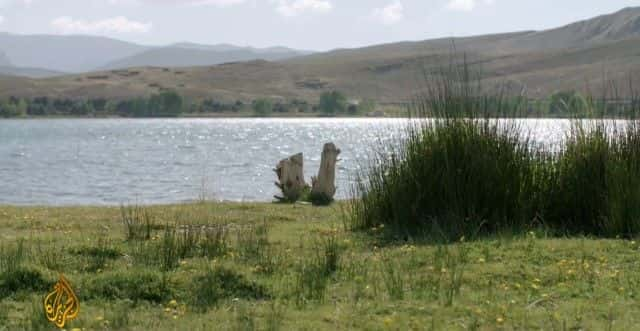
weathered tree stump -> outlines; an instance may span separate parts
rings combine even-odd
[[[317,177],[312,177],[312,182],[311,199],[314,204],[327,204],[332,201],[336,192],[335,181],[335,169],[338,157],[341,151],[332,143],[328,143],[324,145],[321,158],[321,162]]]
[[[275,184],[282,192],[282,196],[273,196],[280,201],[294,202],[298,200],[301,196],[305,187],[307,186],[304,179],[303,166],[303,154],[299,153],[288,158],[284,159],[279,162],[274,170],[277,174],[278,180]]]

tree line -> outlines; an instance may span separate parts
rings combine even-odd
[[[0,117],[47,116],[105,116],[110,115],[128,117],[176,117],[184,112],[184,99],[174,91],[166,91],[146,97],[141,97],[128,100],[114,101],[103,98],[97,98],[85,100],[77,100],[66,98],[36,97],[32,99],[12,97],[5,100],[0,100]]]
[[[313,113],[322,116],[356,115],[369,113],[376,109],[376,103],[370,99],[350,101],[344,93],[335,90],[322,93],[315,104],[304,100],[294,99],[286,101],[272,98],[261,98],[248,102],[238,100],[230,102],[211,98],[190,102],[174,91],[168,90],[148,96],[124,100],[110,100],[103,98],[94,98],[83,100],[64,98],[43,97],[27,98],[10,97],[0,101],[0,117],[51,116],[95,116],[146,117],[176,117],[184,114],[203,115],[221,113],[236,113],[240,112],[251,113],[257,116],[267,116],[288,113]],[[514,115],[525,117],[560,117],[583,113],[593,101],[607,104],[596,109],[604,109],[605,114],[590,114],[594,116],[608,116],[615,117],[624,115],[618,113],[629,107],[620,106],[620,103],[628,103],[630,100],[588,100],[576,91],[560,91],[545,99],[537,100],[528,100],[523,97],[512,98],[507,102],[528,102],[527,113]],[[504,114],[494,114],[499,116]]]
[[[324,92],[320,95],[319,100],[317,105],[310,106],[307,102],[298,103],[294,103],[293,106],[304,106],[305,112],[311,112],[326,116],[345,115],[354,115],[363,114],[375,110],[376,105],[373,100],[367,99],[360,101],[349,101],[346,95],[339,91],[334,90]],[[253,100],[252,106],[254,113],[260,116],[267,116],[272,113],[283,112],[290,111],[280,103],[273,103],[273,101],[267,98]]]
[[[105,98],[77,99],[46,97],[23,98],[11,97],[0,101],[0,117],[21,117],[32,116],[36,117],[57,116],[97,116],[146,117],[174,117],[186,114],[205,114],[250,112],[257,116],[267,116],[280,113],[315,113],[328,116],[344,114],[354,115],[361,112],[372,110],[376,105],[371,101],[365,101],[358,104],[348,102],[347,98],[343,93],[336,91],[324,92],[316,105],[304,100],[294,99],[286,101],[278,99],[260,98],[248,103],[239,99],[231,102],[209,98],[190,102],[174,91],[164,91],[147,97],[140,97],[123,100],[110,100]]]

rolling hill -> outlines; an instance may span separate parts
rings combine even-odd
[[[4,52],[0,51],[0,66],[10,66],[12,65],[10,60]]]
[[[146,46],[142,46],[109,38],[92,36],[33,35],[20,35],[4,33],[0,33],[0,51],[4,52],[15,67],[23,67],[40,68],[60,72],[81,72],[94,70],[111,61],[138,53],[146,49]]]
[[[112,62],[104,66],[104,69],[118,69],[145,66],[172,67],[181,67],[214,65],[223,63],[249,61],[258,59],[275,61],[295,57],[305,53],[287,49],[259,49],[239,47],[228,45],[211,45],[213,46],[190,44],[178,44],[172,46],[155,48],[121,59]]]
[[[164,66],[158,67],[141,66],[124,70],[104,70],[97,72],[34,80],[22,80],[15,86],[7,86],[5,79],[0,79],[0,95],[38,96],[43,95],[82,98],[96,97],[127,98],[154,93],[162,89],[174,89],[186,96],[193,98],[211,97],[223,100],[250,100],[258,97],[295,98],[315,101],[322,91],[334,89],[343,91],[353,98],[372,98],[385,103],[406,102],[425,86],[423,72],[448,64],[454,47],[459,58],[464,53],[471,64],[483,72],[486,86],[505,84],[515,91],[525,91],[530,97],[543,97],[559,90],[579,89],[599,93],[605,82],[611,80],[623,85],[628,83],[630,78],[639,79],[638,75],[633,76],[640,68],[640,8],[627,8],[618,12],[544,31],[529,31],[459,38],[449,38],[412,42],[403,42],[352,49],[344,49],[270,62],[259,60],[193,67]],[[203,46],[175,46],[171,49],[190,49],[204,52],[210,50]],[[235,50],[217,49],[223,52]]]
[[[64,75],[67,73],[65,73],[50,70],[38,68],[19,67],[11,66],[0,66],[0,74],[19,77],[36,78],[46,78]]]
[[[309,52],[277,47],[261,49],[224,44],[218,45],[202,45],[190,43],[183,43],[167,46],[145,46],[104,37],[76,35],[21,35],[5,33],[0,33],[0,65],[5,67],[12,66],[20,68],[35,68],[27,70],[15,71],[21,75],[36,77],[46,77],[48,71],[55,75],[62,72],[77,73],[106,69],[118,69],[137,66],[188,66],[211,65],[227,62],[245,61],[258,59],[277,60],[308,54]]]

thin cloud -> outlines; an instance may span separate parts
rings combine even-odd
[[[246,2],[246,0],[108,0],[109,3],[115,5],[138,5],[143,4],[176,5],[199,6],[206,6],[211,5],[213,6],[224,7],[242,4]]]
[[[146,33],[150,31],[152,27],[152,23],[146,23],[130,20],[123,16],[114,17],[101,20],[92,21],[77,19],[67,16],[55,18],[51,23],[51,26],[60,33],[65,34],[73,34],[77,33],[82,34],[126,33]]]
[[[271,2],[276,4],[276,10],[280,15],[289,17],[296,16],[300,15],[304,13],[325,13],[330,11],[333,9],[333,5],[330,1],[326,0],[279,0]]]
[[[403,5],[400,1],[396,1],[382,8],[377,8],[373,9],[371,16],[374,19],[386,25],[390,25],[395,24],[401,21],[404,17],[404,9]]]
[[[33,0],[0,0],[0,7],[8,7],[11,5],[19,5],[28,6],[32,4],[33,2]]]
[[[495,0],[449,0],[446,6],[447,9],[455,11],[470,11],[474,10],[477,6],[481,4],[490,5],[494,4]]]

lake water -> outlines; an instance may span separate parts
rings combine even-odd
[[[302,151],[305,158],[305,173],[308,183],[318,170],[322,145],[331,140],[342,150],[337,174],[338,198],[348,197],[351,180],[360,167],[365,167],[376,146],[393,144],[408,121],[403,119],[53,119],[41,120],[0,120],[0,204],[37,205],[116,205],[124,203],[169,203],[195,200],[204,193],[207,198],[238,201],[271,201],[278,191],[274,184],[275,174],[272,170],[279,160]],[[569,122],[561,120],[522,120],[536,142],[556,144],[561,140]]]

